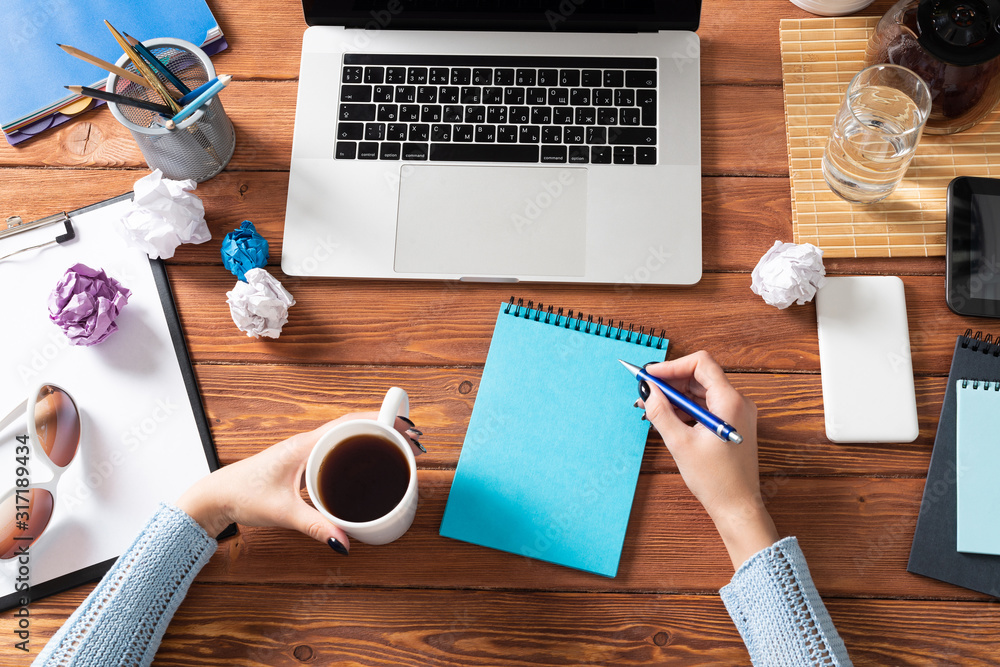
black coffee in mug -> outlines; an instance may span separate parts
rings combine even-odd
[[[331,514],[345,521],[360,523],[375,520],[387,514],[398,505],[404,496],[410,482],[410,472],[407,458],[395,443],[377,435],[369,434],[359,434],[348,438],[336,445],[326,456],[320,466],[317,478],[320,500]]]

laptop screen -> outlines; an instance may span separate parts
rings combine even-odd
[[[697,30],[700,18],[701,0],[303,0],[304,15],[307,25],[342,25],[355,28],[380,29],[427,29],[631,32],[666,30]]]

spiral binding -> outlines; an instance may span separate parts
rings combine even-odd
[[[1000,381],[995,381],[975,379],[961,378],[962,386],[964,388],[968,388],[970,381],[972,385],[972,389],[979,389],[981,383],[983,391],[987,391],[991,389],[994,391],[1000,392]]]
[[[666,332],[663,328],[658,338],[655,334],[656,329],[651,327],[647,334],[644,326],[640,326],[636,333],[633,323],[626,324],[620,319],[616,328],[613,317],[605,324],[603,317],[598,317],[595,323],[593,315],[580,312],[575,315],[572,309],[567,312],[561,307],[556,310],[551,304],[547,308],[540,301],[536,308],[533,301],[529,300],[525,306],[524,299],[518,298],[515,304],[515,297],[511,296],[504,310],[504,314],[510,314],[512,309],[515,316],[590,334],[609,338],[613,335],[616,340],[625,340],[636,344],[662,350]],[[656,339],[655,347],[652,342]]]
[[[972,329],[968,328],[962,338],[964,338],[960,347],[970,349],[974,352],[980,351],[984,354],[991,354],[995,357],[1000,357],[1000,338],[995,342],[992,334],[988,334],[983,338],[983,331],[976,331],[974,335]]]

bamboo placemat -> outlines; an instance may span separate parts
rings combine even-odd
[[[852,205],[832,194],[822,177],[821,160],[834,116],[851,77],[863,67],[864,50],[878,17],[816,18],[781,20],[780,33],[785,111],[791,185],[793,236],[796,243],[811,243],[823,249],[826,257],[872,257],[937,256],[945,254],[945,211],[947,186],[955,176],[1000,176],[1000,108],[972,129],[951,136],[924,134],[901,184],[887,199],[873,205]]]

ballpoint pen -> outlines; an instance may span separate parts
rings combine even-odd
[[[222,75],[217,78],[213,85],[199,95],[171,118],[166,124],[167,129],[173,130],[176,125],[191,115],[220,92],[232,79],[232,75]]]
[[[723,440],[738,444],[743,441],[743,437],[730,425],[665,382],[647,373],[644,369],[619,359],[620,363],[635,377],[639,380],[639,392],[643,400],[647,400],[650,394],[649,386],[644,383],[650,382],[656,385],[664,394],[671,404],[684,411]]]

